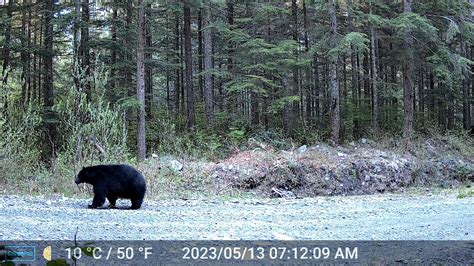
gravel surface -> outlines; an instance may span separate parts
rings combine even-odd
[[[61,196],[39,197],[0,195],[0,216],[3,222],[0,228],[0,240],[72,240],[78,227],[77,240],[159,240],[163,239],[190,240],[212,239],[217,240],[238,240],[277,239],[281,240],[302,239],[333,240],[474,240],[474,198],[457,199],[455,195],[412,195],[386,194],[377,195],[342,197],[323,197],[287,200],[283,199],[196,200],[146,201],[140,210],[110,209],[86,209],[90,200],[67,198]],[[118,207],[128,207],[128,201],[118,201]]]

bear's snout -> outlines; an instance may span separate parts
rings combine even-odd
[[[78,177],[75,178],[75,183],[78,184],[80,184],[81,183]]]

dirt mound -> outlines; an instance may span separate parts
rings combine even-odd
[[[218,183],[246,190],[255,190],[271,196],[276,191],[290,191],[299,196],[370,194],[393,191],[415,184],[432,184],[436,182],[451,186],[464,181],[473,179],[474,168],[473,162],[462,158],[434,156],[430,158],[424,158],[416,157],[409,153],[397,153],[376,148],[365,144],[359,145],[351,145],[344,147],[333,147],[322,144],[310,147],[303,146],[293,151],[278,151],[259,149],[241,152],[214,166],[211,171],[211,175]]]

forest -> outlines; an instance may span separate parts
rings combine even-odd
[[[290,0],[284,1],[194,0],[0,0],[1,55],[0,142],[0,177],[5,180],[15,177],[27,179],[42,173],[71,176],[82,166],[96,162],[128,162],[133,164],[163,154],[215,159],[222,158],[246,145],[251,139],[287,147],[324,142],[336,146],[366,138],[375,140],[390,137],[398,141],[408,141],[424,136],[457,134],[466,139],[473,126],[474,88],[473,75],[473,5],[469,0]]]

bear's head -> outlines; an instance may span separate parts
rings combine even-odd
[[[95,174],[95,172],[91,169],[88,167],[86,167],[82,169],[76,177],[75,179],[75,183],[78,184],[85,183],[94,184]]]

